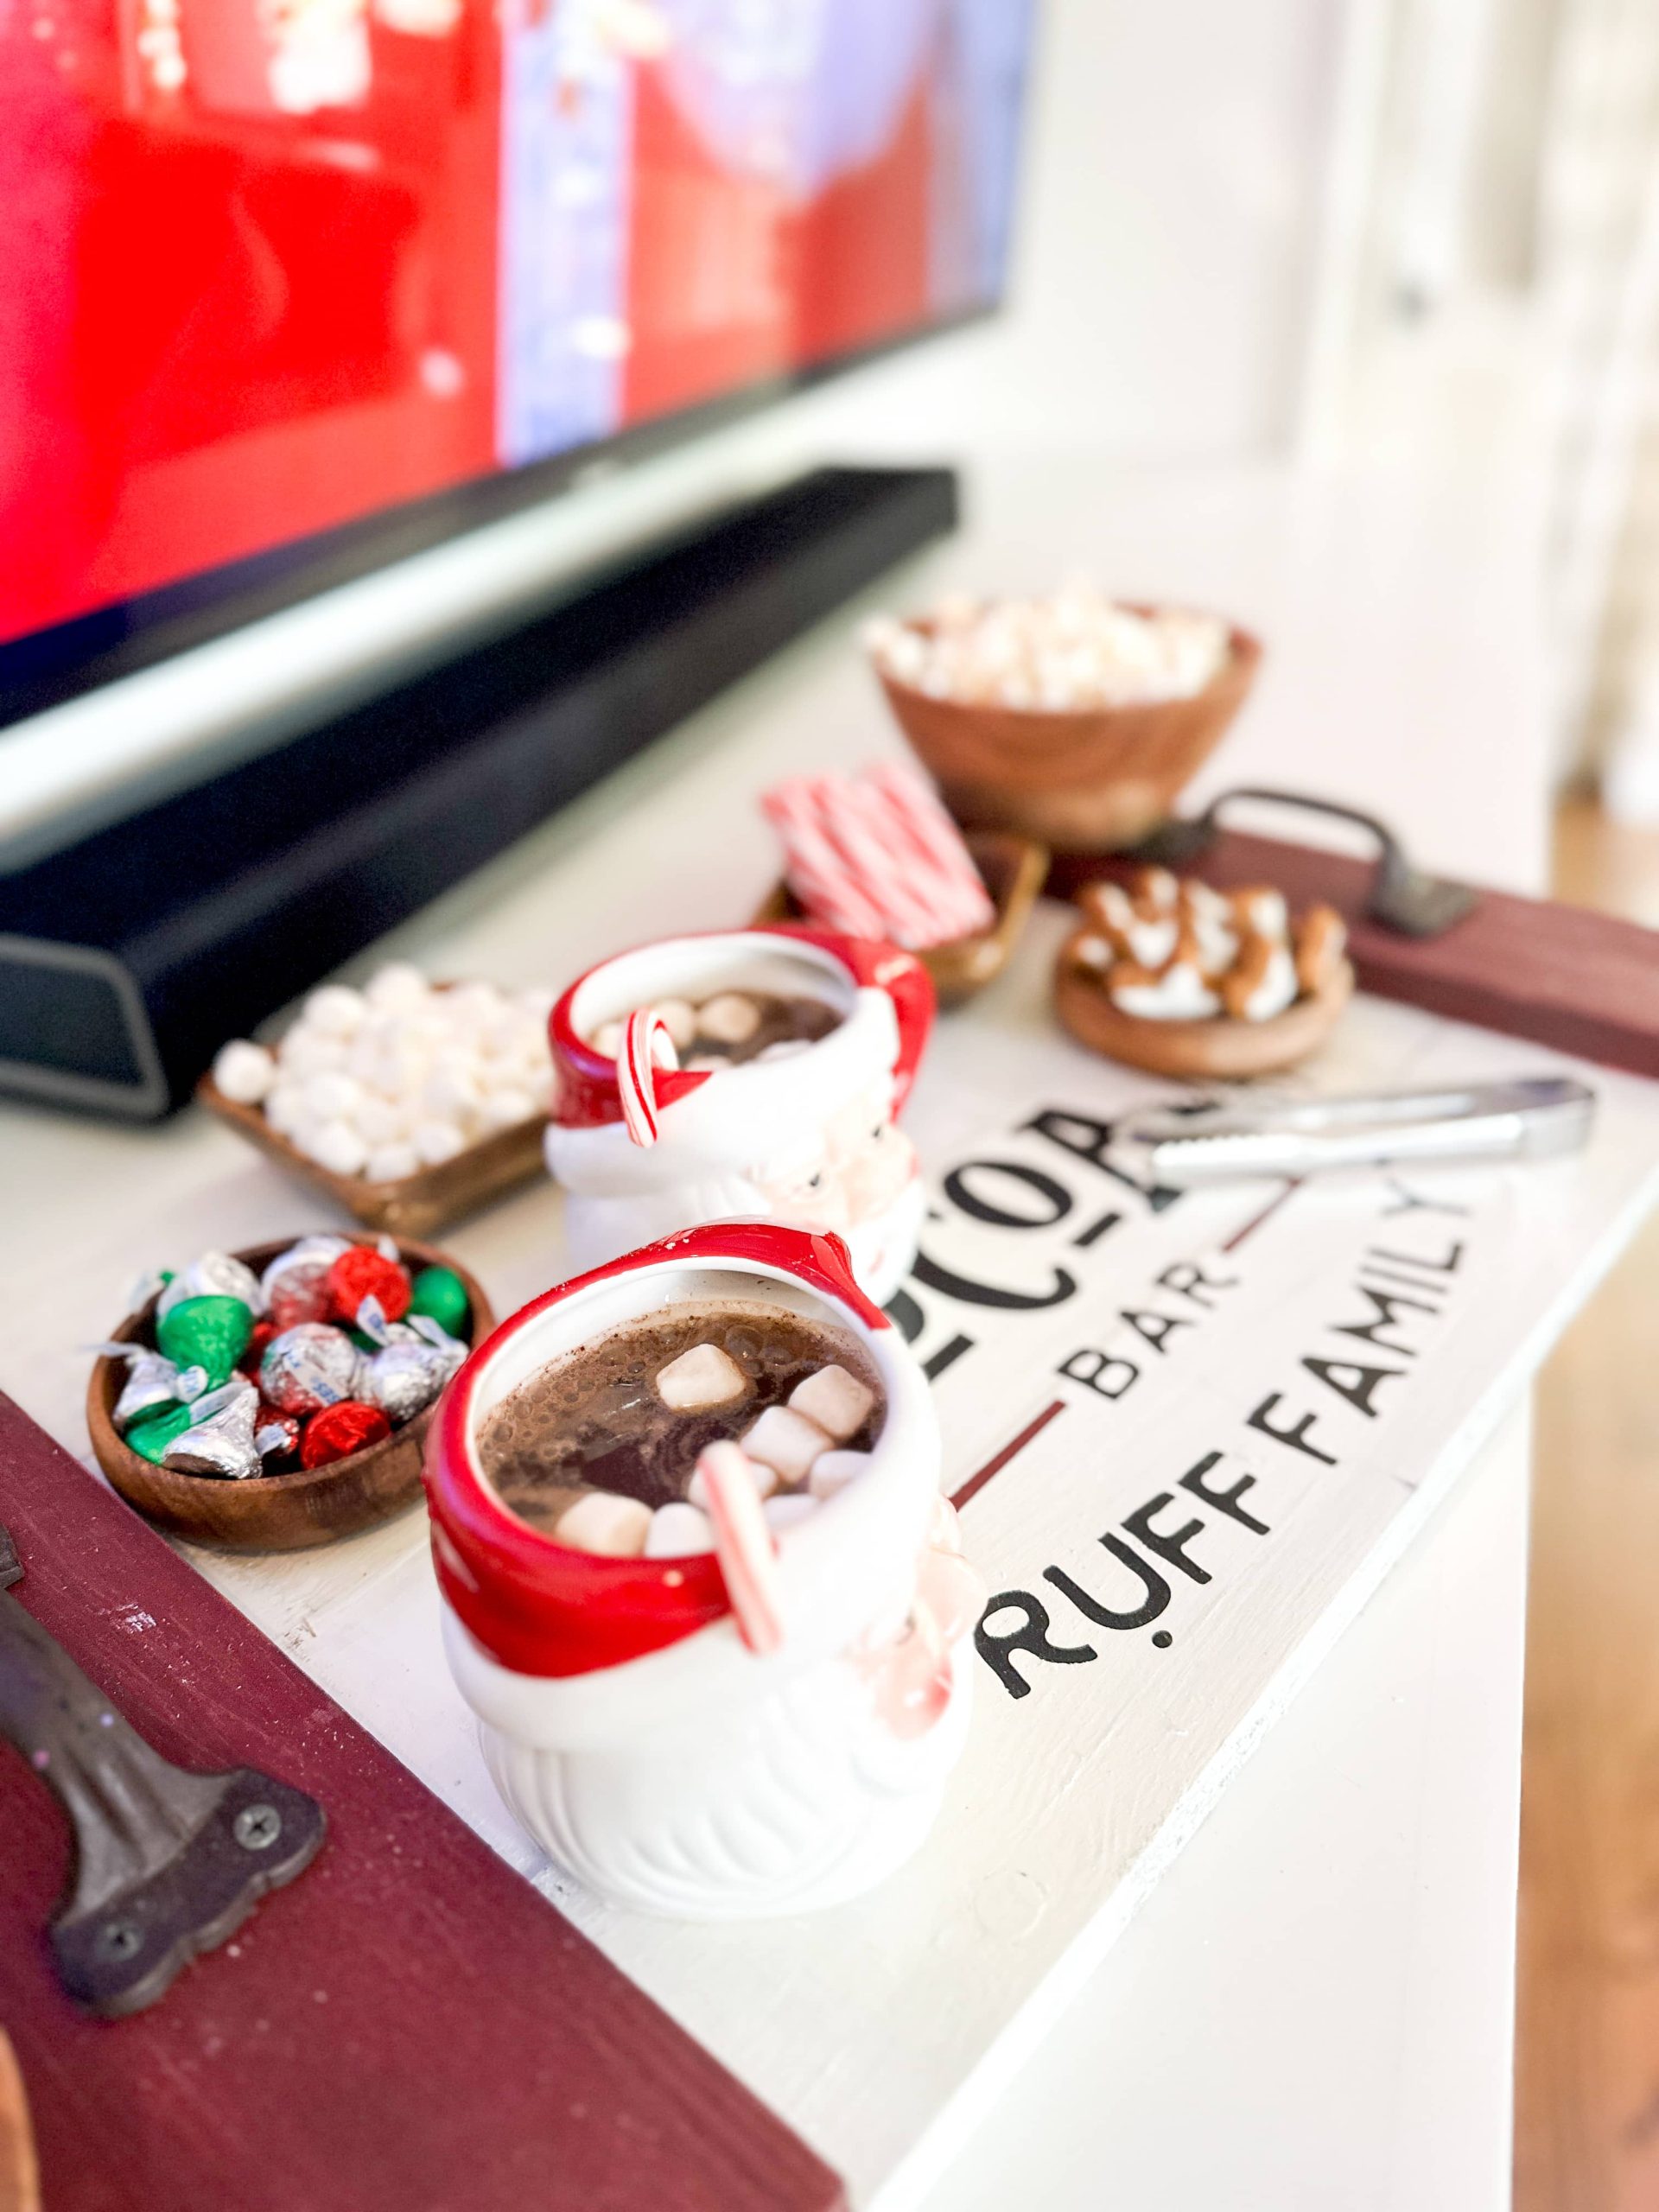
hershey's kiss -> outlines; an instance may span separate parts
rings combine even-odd
[[[262,1458],[254,1440],[258,1396],[252,1384],[240,1377],[200,1399],[192,1409],[192,1423],[168,1445],[162,1456],[162,1465],[179,1471],[234,1479],[257,1475],[262,1471]]]
[[[417,1338],[387,1343],[366,1362],[366,1397],[384,1411],[396,1427],[409,1421],[438,1397],[454,1370],[443,1351]]]
[[[259,1280],[245,1263],[225,1253],[211,1250],[174,1275],[159,1294],[156,1318],[158,1324],[175,1306],[188,1300],[200,1296],[222,1295],[239,1300],[254,1315],[264,1313],[265,1300]]]
[[[280,1411],[304,1415],[361,1394],[362,1357],[344,1332],[326,1323],[303,1322],[279,1332],[265,1348],[260,1367],[260,1385],[265,1398]]]
[[[163,1354],[138,1346],[123,1346],[122,1350],[128,1358],[128,1375],[111,1414],[117,1428],[124,1433],[142,1418],[163,1408],[181,1402],[186,1394],[177,1387],[181,1369]]]

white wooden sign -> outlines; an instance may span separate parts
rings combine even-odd
[[[1109,1121],[1160,1087],[1083,1053],[1041,1012],[1042,929],[1007,985],[939,1029],[911,1116],[937,1190],[920,1261],[895,1310],[931,1373],[968,1549],[997,1598],[980,1628],[972,1738],[937,1832],[919,1859],[875,1895],[827,1915],[748,1927],[684,1927],[620,1915],[569,1887],[518,1833],[495,1796],[438,1649],[435,1597],[419,1516],[319,1554],[262,1561],[200,1558],[204,1571],[849,2177],[855,2204],[894,2212],[915,2205],[1217,1799],[1227,1781],[1429,1514],[1637,1223],[1659,1181],[1659,1085],[1582,1068],[1601,1098],[1595,1140],[1583,1157],[1528,1168],[1234,1187],[1170,1199],[1127,1179],[1108,1147]],[[1334,1091],[1573,1067],[1543,1051],[1362,999],[1303,1087]],[[488,1216],[452,1240],[506,1308],[562,1273],[556,1205],[544,1193]]]

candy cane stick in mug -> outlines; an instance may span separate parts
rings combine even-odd
[[[616,1058],[618,1083],[627,1133],[635,1145],[646,1147],[658,1142],[659,1129],[655,1084],[657,1068],[675,1069],[678,1065],[677,1054],[664,1020],[652,1007],[637,1010],[626,1020]]]
[[[764,1517],[759,1488],[750,1460],[737,1443],[725,1439],[707,1446],[696,1463],[707,1510],[715,1531],[716,1557],[743,1643],[750,1651],[764,1656],[780,1648],[784,1636],[781,1587],[773,1536]]]
[[[910,839],[929,856],[937,868],[961,888],[971,929],[986,929],[995,918],[995,909],[957,825],[925,777],[899,763],[879,763],[866,771],[868,781],[886,798]]]
[[[794,779],[764,794],[761,806],[779,832],[785,849],[785,874],[791,888],[809,912],[831,927],[855,937],[880,938],[887,933],[880,913],[851,875],[821,829],[805,779]]]

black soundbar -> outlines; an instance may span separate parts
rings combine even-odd
[[[181,1103],[216,1051],[525,833],[906,556],[957,524],[957,481],[948,469],[819,471],[632,556],[529,621],[264,753],[0,881],[0,1088],[86,1109],[148,1120]]]

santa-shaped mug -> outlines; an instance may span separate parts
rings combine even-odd
[[[723,1224],[683,1233],[556,1287],[504,1322],[457,1373],[428,1434],[426,1479],[448,1662],[476,1716],[491,1776],[523,1828],[563,1867],[614,1904],[699,1921],[790,1913],[843,1901],[885,1878],[924,1842],[966,1736],[971,1688],[969,1640],[984,1590],[960,1553],[953,1512],[939,1494],[940,1441],[925,1378],[899,1332],[854,1281],[842,1242],[767,1224]],[[770,1648],[757,1649],[722,1549],[668,1556],[607,1556],[572,1547],[513,1510],[488,1473],[483,1447],[492,1413],[547,1367],[623,1328],[688,1307],[715,1311],[765,1305],[848,1337],[884,1407],[863,1468],[766,1543],[779,1634]]]
[[[765,1219],[845,1240],[859,1283],[880,1304],[897,1288],[913,1260],[925,1203],[914,1148],[896,1123],[929,1036],[934,1008],[933,984],[920,961],[899,947],[796,925],[667,938],[603,962],[582,976],[556,1004],[550,1024],[556,1095],[544,1145],[550,1170],[565,1192],[568,1255],[573,1270],[584,1270],[683,1228],[730,1218]],[[685,1067],[659,1026],[652,1037],[651,1009],[757,993],[776,1002],[816,1000],[833,1020],[823,1035],[729,1065]]]

